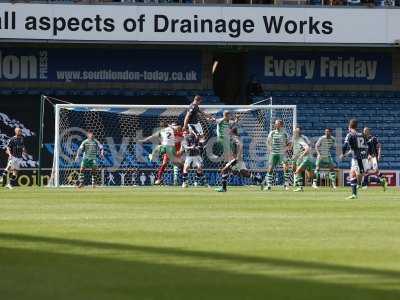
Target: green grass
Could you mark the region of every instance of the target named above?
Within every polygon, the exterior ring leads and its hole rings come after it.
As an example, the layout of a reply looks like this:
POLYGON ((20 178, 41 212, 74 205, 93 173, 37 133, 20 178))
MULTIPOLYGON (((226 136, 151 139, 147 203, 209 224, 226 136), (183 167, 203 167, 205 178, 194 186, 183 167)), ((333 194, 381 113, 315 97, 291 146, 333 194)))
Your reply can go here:
POLYGON ((360 192, 359 200, 343 200, 348 194, 348 189, 312 191, 307 189, 304 193, 285 192, 278 189, 270 193, 259 191, 255 188, 233 188, 225 195, 206 189, 147 188, 100 189, 92 189, 32 189, 0 190, 0 300, 35 299, 45 300, 158 299, 270 299, 339 300, 400 299, 400 195, 398 190, 392 189, 384 193, 379 189, 374 188, 360 192))

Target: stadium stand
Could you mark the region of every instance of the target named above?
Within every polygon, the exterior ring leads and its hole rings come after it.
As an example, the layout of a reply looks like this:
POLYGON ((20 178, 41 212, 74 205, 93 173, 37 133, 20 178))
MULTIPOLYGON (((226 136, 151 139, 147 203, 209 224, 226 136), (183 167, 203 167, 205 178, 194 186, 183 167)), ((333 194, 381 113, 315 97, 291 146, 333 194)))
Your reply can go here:
MULTIPOLYGON (((400 114, 400 92, 350 92, 288 91, 266 93, 266 97, 273 96, 273 104, 292 104, 297 105, 297 116, 298 124, 304 129, 304 133, 313 141, 322 134, 324 128, 329 127, 336 131, 342 130, 342 140, 347 132, 346 126, 349 119, 355 117, 360 121, 360 126, 369 126, 379 138, 383 146, 382 159, 380 166, 383 169, 400 169, 400 164, 397 159, 400 154, 400 137, 397 132, 400 132, 400 121, 398 117, 400 114)), ((338 167, 345 168, 349 167, 348 161, 340 162, 338 167)), ((258 97, 253 99, 254 102, 259 100, 263 97, 258 97)))
MULTIPOLYGON (((168 90, 164 91, 156 90, 140 90, 118 89, 31 89, 17 88, 13 89, 9 88, 0 89, 0 95, 8 96, 13 95, 39 95, 45 95, 57 97, 89 96, 111 96, 134 97, 171 97, 188 98, 183 104, 189 103, 194 95, 201 95, 204 99, 204 104, 221 104, 219 97, 214 94, 214 91, 210 90, 168 90)), ((135 103, 134 98, 132 98, 132 103, 135 103)))

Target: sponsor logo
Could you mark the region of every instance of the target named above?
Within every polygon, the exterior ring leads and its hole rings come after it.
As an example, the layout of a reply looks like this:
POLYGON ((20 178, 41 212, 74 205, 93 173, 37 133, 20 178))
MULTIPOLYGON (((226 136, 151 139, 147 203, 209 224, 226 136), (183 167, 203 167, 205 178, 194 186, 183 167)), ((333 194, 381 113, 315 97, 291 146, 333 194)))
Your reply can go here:
POLYGON ((11 54, 7 54, 1 51, 0 52, 0 80, 43 80, 47 79, 48 65, 48 56, 47 51, 41 51, 34 55, 18 55, 15 53, 11 54))
POLYGON ((283 77, 302 78, 306 80, 311 80, 316 78, 327 79, 363 79, 369 81, 375 80, 377 76, 378 60, 364 59, 357 58, 353 56, 346 58, 339 56, 333 57, 323 56, 318 59, 307 59, 303 58, 299 59, 294 59, 290 58, 284 59, 270 55, 264 57, 264 77, 283 77))
MULTIPOLYGON (((397 181, 398 173, 395 171, 380 171, 383 177, 385 177, 388 181, 388 186, 394 187, 398 185, 397 181)), ((349 186, 350 173, 348 172, 344 172, 343 174, 344 186, 349 186)), ((372 187, 375 186, 379 186, 377 183, 373 182, 372 182, 367 185, 372 187)))

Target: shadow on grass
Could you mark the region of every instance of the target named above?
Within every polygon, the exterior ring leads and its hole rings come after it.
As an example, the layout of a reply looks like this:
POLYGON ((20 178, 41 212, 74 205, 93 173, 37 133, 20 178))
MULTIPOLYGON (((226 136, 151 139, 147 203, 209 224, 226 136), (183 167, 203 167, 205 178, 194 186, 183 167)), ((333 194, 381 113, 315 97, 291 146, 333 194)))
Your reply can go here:
MULTIPOLYGON (((142 262, 109 257, 93 257, 85 255, 58 253, 0 246, 0 299, 72 299, 76 300, 85 299, 207 299, 258 299, 341 300, 400 299, 400 291, 383 290, 333 283, 325 283, 304 279, 289 279, 267 275, 245 274, 223 270, 212 270, 198 267, 180 266, 166 264, 142 262)), ((90 249, 141 252, 153 254, 176 256, 184 258, 223 260, 227 260, 235 264, 251 263, 260 264, 263 268, 278 267, 324 272, 335 271, 352 274, 380 276, 393 280, 400 279, 400 272, 303 262, 208 252, 194 251, 172 248, 164 248, 112 243, 108 243, 3 233, 0 236, 0 240, 67 246, 75 246, 90 249)))

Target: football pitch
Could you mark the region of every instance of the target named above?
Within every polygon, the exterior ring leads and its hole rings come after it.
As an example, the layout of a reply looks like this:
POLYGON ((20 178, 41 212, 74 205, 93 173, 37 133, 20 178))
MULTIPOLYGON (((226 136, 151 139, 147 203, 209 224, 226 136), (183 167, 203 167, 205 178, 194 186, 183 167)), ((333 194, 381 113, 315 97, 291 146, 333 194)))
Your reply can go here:
POLYGON ((378 187, 362 191, 358 200, 344 200, 350 189, 339 189, 333 193, 329 188, 316 191, 309 189, 302 193, 285 192, 278 188, 271 192, 261 192, 256 187, 232 188, 226 193, 218 193, 205 188, 186 189, 161 187, 151 188, 92 189, 17 189, 10 191, 0 188, 0 300, 37 299, 75 300, 106 299, 276 299, 339 300, 400 299, 400 195, 398 190, 390 189, 384 193, 378 187))

